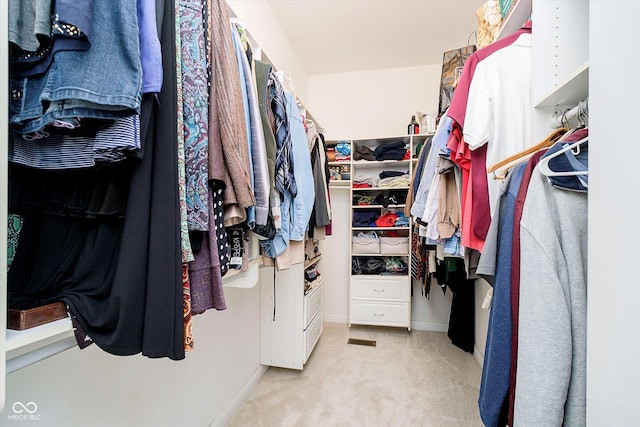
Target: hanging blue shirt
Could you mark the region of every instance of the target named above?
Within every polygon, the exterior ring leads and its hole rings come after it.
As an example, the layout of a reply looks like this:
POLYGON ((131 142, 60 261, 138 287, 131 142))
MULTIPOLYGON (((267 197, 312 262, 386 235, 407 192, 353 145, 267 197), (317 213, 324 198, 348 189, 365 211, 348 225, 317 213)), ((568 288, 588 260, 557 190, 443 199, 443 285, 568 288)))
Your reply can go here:
POLYGON ((502 407, 509 390, 510 379, 512 326, 511 311, 511 264, 513 239, 515 203, 526 166, 526 162, 516 166, 512 173, 512 177, 508 183, 508 190, 505 195, 505 208, 500 218, 496 273, 486 343, 479 399, 479 408, 481 419, 486 426, 498 426, 502 407))

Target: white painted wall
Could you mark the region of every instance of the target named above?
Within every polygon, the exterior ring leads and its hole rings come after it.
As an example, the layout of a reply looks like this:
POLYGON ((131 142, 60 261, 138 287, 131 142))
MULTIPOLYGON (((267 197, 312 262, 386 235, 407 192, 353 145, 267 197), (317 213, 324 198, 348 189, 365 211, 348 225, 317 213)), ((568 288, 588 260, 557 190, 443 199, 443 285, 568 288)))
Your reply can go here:
POLYGON ((326 130, 325 136, 329 139, 358 139, 406 135, 408 122, 416 112, 433 113, 437 112, 439 87, 441 72, 441 64, 426 66, 385 69, 309 76, 309 97, 308 108, 326 130))
POLYGON ((35 402, 40 418, 39 425, 54 426, 194 426, 206 426, 225 419, 239 402, 234 400, 248 392, 266 370, 260 363, 260 286, 248 289, 226 288, 225 293, 228 309, 220 312, 208 311, 193 318, 193 330, 196 346, 181 362, 164 359, 151 359, 140 356, 115 356, 107 354, 94 345, 82 350, 74 348, 12 373, 6 377, 6 408, 0 419, 0 426, 14 426, 17 422, 8 419, 13 402, 35 402))
POLYGON ((308 102, 308 79, 307 72, 295 53, 291 44, 280 25, 267 2, 263 0, 226 0, 235 15, 239 18, 251 35, 259 44, 262 50, 276 69, 289 73, 294 83, 296 95, 306 106, 308 102))
POLYGON ((350 192, 349 187, 330 187, 332 215, 332 234, 326 237, 323 243, 323 255, 324 295, 323 315, 325 321, 336 323, 348 323, 349 291, 349 283, 351 263, 350 258, 350 192))

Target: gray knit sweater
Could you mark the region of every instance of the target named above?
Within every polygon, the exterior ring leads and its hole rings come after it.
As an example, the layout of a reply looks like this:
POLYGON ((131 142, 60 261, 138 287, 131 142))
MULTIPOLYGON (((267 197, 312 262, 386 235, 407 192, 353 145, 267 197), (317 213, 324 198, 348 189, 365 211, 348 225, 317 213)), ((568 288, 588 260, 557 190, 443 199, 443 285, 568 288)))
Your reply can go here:
POLYGON ((527 194, 521 225, 521 273, 519 319, 519 329, 514 426, 584 426, 586 422, 586 357, 587 263, 587 194, 553 188, 538 171, 534 170, 527 194))

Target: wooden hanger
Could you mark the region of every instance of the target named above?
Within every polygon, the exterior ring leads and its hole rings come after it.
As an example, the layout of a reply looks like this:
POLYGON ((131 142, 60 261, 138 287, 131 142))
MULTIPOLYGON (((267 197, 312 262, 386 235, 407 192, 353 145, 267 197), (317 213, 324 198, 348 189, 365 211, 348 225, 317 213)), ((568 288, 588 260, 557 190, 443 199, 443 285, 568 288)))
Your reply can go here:
POLYGON ((523 151, 506 158, 494 164, 487 169, 487 173, 493 173, 495 179, 504 179, 508 170, 522 161, 527 159, 533 155, 536 152, 544 148, 549 147, 559 140, 568 130, 567 128, 560 128, 555 130, 541 142, 523 151), (494 172, 500 168, 503 168, 502 173, 498 175, 494 172))

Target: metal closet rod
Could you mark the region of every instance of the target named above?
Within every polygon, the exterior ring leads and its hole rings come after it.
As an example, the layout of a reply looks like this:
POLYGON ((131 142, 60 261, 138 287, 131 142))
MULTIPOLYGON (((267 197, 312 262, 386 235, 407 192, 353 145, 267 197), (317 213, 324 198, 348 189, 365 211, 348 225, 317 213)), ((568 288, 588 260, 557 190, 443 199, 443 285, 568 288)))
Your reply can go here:
POLYGON ((579 102, 576 106, 570 109, 563 112, 555 111, 552 118, 554 128, 568 127, 568 122, 576 119, 580 122, 584 122, 585 125, 588 118, 588 97, 583 100, 579 102))

